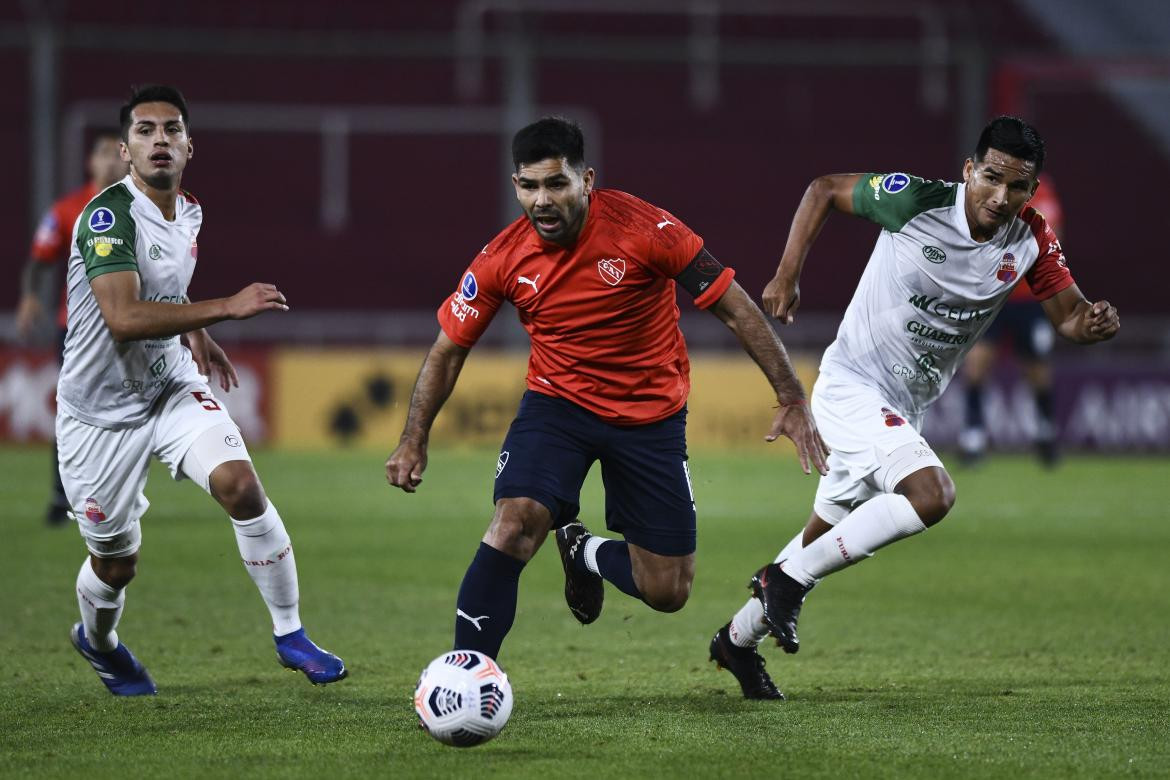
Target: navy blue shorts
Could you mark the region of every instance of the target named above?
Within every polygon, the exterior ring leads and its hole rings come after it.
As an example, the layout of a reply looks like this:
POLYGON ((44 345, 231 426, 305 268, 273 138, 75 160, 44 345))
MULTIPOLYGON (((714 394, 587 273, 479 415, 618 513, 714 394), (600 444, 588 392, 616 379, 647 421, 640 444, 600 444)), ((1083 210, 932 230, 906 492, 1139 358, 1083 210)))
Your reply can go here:
POLYGON ((1034 301, 1008 301, 985 332, 983 339, 996 345, 1007 341, 1016 353, 1028 359, 1042 359, 1050 353, 1054 345, 1055 335, 1052 327, 1041 305, 1034 301))
POLYGON ((663 420, 645 425, 615 426, 570 401, 527 390, 500 451, 493 499, 528 497, 546 506, 552 515, 554 528, 577 520, 581 487, 593 462, 600 460, 606 496, 606 527, 638 546, 660 555, 681 556, 696 551, 696 515, 688 468, 685 436, 686 408, 663 420))

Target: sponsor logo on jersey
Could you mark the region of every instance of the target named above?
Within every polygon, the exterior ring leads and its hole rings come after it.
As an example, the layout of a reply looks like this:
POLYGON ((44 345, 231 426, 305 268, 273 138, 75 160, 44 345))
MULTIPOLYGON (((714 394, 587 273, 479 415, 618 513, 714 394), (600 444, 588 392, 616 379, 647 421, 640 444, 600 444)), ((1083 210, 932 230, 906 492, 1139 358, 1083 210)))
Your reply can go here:
POLYGON ((884 418, 885 425, 888 427, 898 427, 906 424, 906 420, 900 416, 893 410, 887 407, 882 407, 881 412, 884 418))
POLYGON ((906 188, 910 182, 910 177, 903 173, 892 173, 885 176, 881 182, 881 186, 884 191, 890 194, 895 194, 906 188))
POLYGON ((112 253, 114 246, 119 246, 124 244, 123 239, 117 237, 107 236, 98 236, 90 238, 86 242, 86 246, 92 248, 97 256, 105 258, 112 253))
POLYGON ((99 243, 94 248, 95 253, 100 257, 106 257, 110 255, 113 249, 113 245, 106 243, 99 243))
POLYGON ((84 512, 87 519, 94 524, 99 524, 106 521, 107 517, 98 501, 93 496, 86 498, 84 512))
POLYGON ((995 277, 1000 281, 1007 283, 1013 282, 1017 277, 1017 264, 1014 254, 1009 252, 1004 254, 995 277))
POLYGON ((938 329, 924 323, 914 320, 906 322, 906 329, 909 333, 914 334, 920 339, 938 342, 944 344, 962 345, 970 340, 971 334, 963 333, 952 333, 938 329))
POLYGON ((478 319, 479 315, 479 310, 467 303, 462 294, 463 293, 456 293, 451 300, 450 306, 452 314, 461 322, 465 321, 469 315, 474 319, 478 319))
POLYGON ((909 366, 896 361, 890 368, 891 373, 908 381, 914 381, 932 384, 941 384, 942 378, 941 373, 935 366, 936 359, 931 353, 927 352, 920 355, 915 361, 915 366, 909 366))
POLYGON ((105 207, 100 207, 91 212, 88 224, 89 228, 96 233, 104 233, 113 227, 115 223, 115 217, 112 211, 105 207))
POLYGON ((509 461, 510 455, 509 451, 501 451, 496 464, 496 478, 499 477, 509 461))
POLYGON ((602 259, 597 261, 598 269, 602 279, 608 284, 615 287, 624 277, 626 270, 626 260, 619 258, 615 259, 602 259))
POLYGON ((993 309, 982 309, 952 304, 942 301, 937 296, 917 295, 909 297, 908 302, 920 310, 945 318, 961 322, 974 321, 982 321, 993 315, 993 309))
POLYGON ((1068 265, 1066 258, 1059 240, 1049 242, 1048 249, 1048 254, 1057 254, 1057 264, 1061 267, 1067 269, 1068 265))
POLYGON ((240 447, 242 444, 241 440, 235 434, 229 434, 225 436, 224 442, 227 446, 235 448, 236 447, 240 447))
POLYGON ((924 246, 922 249, 923 256, 930 262, 936 264, 942 264, 946 259, 946 255, 945 251, 938 247, 934 246, 924 246))
POLYGON ((473 272, 467 271, 461 281, 459 291, 464 301, 471 301, 475 299, 478 293, 478 284, 473 272))
POLYGON ((880 175, 875 175, 870 178, 869 183, 870 188, 874 191, 874 200, 880 200, 880 190, 883 177, 880 175))
POLYGON ((148 254, 151 260, 159 260, 162 255, 161 247, 157 244, 152 244, 148 250, 148 254))
POLYGON ((166 368, 166 362, 165 355, 159 357, 150 367, 151 374, 156 378, 162 375, 166 368))

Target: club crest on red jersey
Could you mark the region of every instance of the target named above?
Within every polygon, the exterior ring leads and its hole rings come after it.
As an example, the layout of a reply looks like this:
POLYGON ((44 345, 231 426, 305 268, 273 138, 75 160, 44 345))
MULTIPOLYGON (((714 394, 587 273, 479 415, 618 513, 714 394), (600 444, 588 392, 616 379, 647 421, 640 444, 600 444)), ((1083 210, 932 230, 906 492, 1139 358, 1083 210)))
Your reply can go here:
POLYGON ((1017 267, 1015 255, 1009 252, 1004 254, 997 272, 996 277, 999 281, 1006 282, 1014 282, 1017 276, 1017 267))
POLYGON ((597 262, 599 272, 603 280, 611 286, 615 286, 620 283, 624 276, 626 271, 626 263, 624 259, 619 258, 615 259, 602 259, 597 262))
POLYGON ((88 497, 85 503, 85 515, 88 520, 95 524, 99 524, 106 521, 107 517, 98 502, 94 497, 88 497))
POLYGON ((906 424, 905 419, 900 416, 893 410, 887 407, 882 407, 881 410, 885 420, 885 425, 888 427, 897 427, 906 424))

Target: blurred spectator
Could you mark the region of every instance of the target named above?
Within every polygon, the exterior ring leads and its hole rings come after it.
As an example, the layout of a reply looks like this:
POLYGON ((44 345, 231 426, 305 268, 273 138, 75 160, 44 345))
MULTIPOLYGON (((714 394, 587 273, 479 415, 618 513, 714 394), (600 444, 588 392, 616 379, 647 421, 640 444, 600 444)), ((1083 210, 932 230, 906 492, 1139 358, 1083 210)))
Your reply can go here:
MULTIPOLYGON (((998 355, 1007 352, 1014 354, 1023 366, 1026 379, 1032 389, 1036 412, 1034 443, 1038 457, 1045 466, 1054 467, 1059 457, 1054 419, 1050 356, 1054 343, 1055 334, 1041 306, 1035 299, 1026 284, 1018 284, 1013 290, 1007 303, 981 339, 968 354, 963 369, 966 385, 964 424, 959 440, 960 458, 965 465, 974 465, 987 454, 988 438, 985 417, 984 386, 998 355)), ((1041 213, 1060 239, 1064 236, 1063 210, 1055 188, 1047 173, 1039 175, 1039 186, 1029 205, 1041 213)))
MULTIPOLYGON (((27 341, 36 331, 46 312, 46 303, 52 299, 51 287, 56 273, 55 265, 69 257, 74 224, 88 202, 99 192, 125 176, 129 170, 120 153, 120 135, 115 129, 97 133, 87 161, 88 182, 55 202, 45 213, 33 238, 29 259, 22 272, 22 295, 16 312, 16 325, 21 338, 27 341)), ((48 524, 56 526, 65 524, 69 507, 59 476, 55 441, 52 445, 52 491, 45 518, 48 524)), ((56 340, 59 361, 63 347, 66 323, 65 293, 62 288, 58 319, 58 336, 56 340)))

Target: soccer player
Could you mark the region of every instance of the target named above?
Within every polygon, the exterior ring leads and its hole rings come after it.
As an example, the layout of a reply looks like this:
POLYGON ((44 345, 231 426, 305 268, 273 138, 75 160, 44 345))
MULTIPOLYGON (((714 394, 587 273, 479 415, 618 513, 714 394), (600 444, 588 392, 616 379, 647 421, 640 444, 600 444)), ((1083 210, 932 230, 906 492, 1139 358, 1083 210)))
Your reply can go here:
MULTIPOLYGON (((976 465, 985 454, 988 440, 984 406, 984 385, 995 360, 998 346, 1006 345, 1022 362, 1026 379, 1032 390, 1036 415, 1035 448, 1041 463, 1053 468, 1058 460, 1050 359, 1055 334, 1043 310, 1026 285, 1016 285, 1003 310, 969 352, 963 365, 965 385, 964 428, 960 433, 959 452, 961 463, 976 465)), ((1029 205, 1043 216, 1055 235, 1063 237, 1063 210, 1050 177, 1041 173, 1038 188, 1029 205)))
POLYGON ((438 312, 441 330, 419 373, 400 443, 385 464, 389 483, 413 493, 423 479, 430 426, 453 388, 468 353, 505 300, 513 303, 532 342, 526 390, 498 457, 494 493, 495 513, 457 593, 454 647, 497 655, 514 619, 520 573, 554 528, 566 576, 565 596, 572 614, 584 625, 597 619, 603 606, 603 580, 664 613, 683 608, 693 579, 697 524, 684 440, 690 364, 678 321, 676 284, 690 294, 699 308, 712 310, 736 335, 771 383, 778 405, 767 440, 786 435, 796 444, 804 472, 811 465, 823 473, 826 453, 784 348, 765 316, 680 218, 622 191, 594 188, 595 171, 585 165, 583 136, 576 123, 550 116, 520 130, 513 139, 514 187, 524 214, 484 247, 438 312), (606 491, 606 526, 626 541, 594 536, 578 520, 580 488, 592 464, 599 459, 606 491))
POLYGON ((994 118, 982 131, 973 156, 964 163, 962 182, 928 181, 902 173, 827 175, 812 181, 797 209, 776 275, 764 291, 765 311, 791 325, 800 302, 798 281, 809 249, 832 210, 865 217, 883 228, 833 344, 825 351, 812 398, 813 411, 830 449, 828 476, 821 477, 808 523, 749 583, 754 595, 713 638, 710 651, 738 659, 730 665, 746 695, 763 684, 756 647, 770 632, 787 653, 798 652, 797 619, 806 594, 822 578, 869 557, 888 544, 920 532, 944 519, 955 501, 955 489, 948 472, 920 433, 925 410, 939 397, 963 359, 1021 280, 1025 280, 1057 332, 1074 343, 1089 344, 1114 337, 1120 326, 1118 311, 1106 301, 1088 302, 1074 283, 1060 243, 1042 216, 1028 205, 1045 160, 1044 142, 1034 128, 1015 117, 994 118))
POLYGON ((68 270, 68 331, 58 391, 57 435, 62 483, 90 553, 77 574, 76 589, 82 620, 72 628, 72 642, 113 695, 154 694, 157 688, 147 671, 120 640, 116 629, 123 610, 126 587, 135 575, 141 538, 140 519, 149 505, 143 491, 152 454, 165 463, 176 479, 188 478, 212 495, 231 518, 242 559, 271 614, 277 655, 282 666, 303 671, 313 684, 331 683, 347 675, 342 660, 311 643, 300 623, 296 565, 288 533, 261 485, 239 431, 207 383, 214 372, 224 393, 239 382, 229 359, 203 328, 226 319, 245 319, 266 311, 287 311, 285 297, 272 284, 254 283, 229 298, 190 302, 186 291, 197 262, 197 238, 202 222, 201 206, 179 183, 193 151, 187 105, 174 87, 153 85, 136 89, 121 110, 121 157, 130 163, 130 175, 99 193, 85 208, 75 228, 68 270), (185 333, 189 348, 179 342, 185 333))
MULTIPOLYGON (((28 261, 22 273, 22 295, 16 312, 16 326, 21 338, 28 339, 44 315, 44 301, 49 298, 56 262, 67 261, 74 223, 84 207, 96 194, 127 174, 127 163, 121 159, 119 148, 120 135, 116 130, 100 131, 95 137, 86 165, 89 178, 86 184, 56 201, 44 215, 34 236, 28 261)), ((52 488, 45 518, 50 526, 62 526, 68 518, 69 506, 60 480, 55 442, 51 442, 52 488)), ((58 322, 58 363, 63 350, 66 322, 65 296, 62 291, 58 322)))

